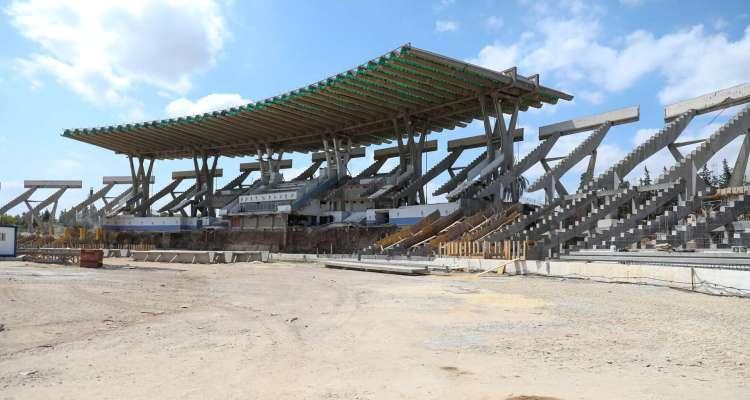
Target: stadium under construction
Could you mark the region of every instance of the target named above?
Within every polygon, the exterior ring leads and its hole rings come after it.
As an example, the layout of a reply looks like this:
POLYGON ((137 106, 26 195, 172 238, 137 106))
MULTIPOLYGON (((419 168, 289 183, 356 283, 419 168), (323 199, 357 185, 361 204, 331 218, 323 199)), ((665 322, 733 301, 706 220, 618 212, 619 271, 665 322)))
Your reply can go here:
MULTIPOLYGON (((69 227, 90 226, 103 232, 97 240, 151 242, 157 247, 216 250, 257 250, 372 254, 547 259, 609 259, 639 249, 708 250, 726 249, 744 252, 750 241, 750 225, 743 216, 750 211, 750 188, 745 185, 750 136, 750 83, 726 88, 665 107, 664 126, 600 174, 595 173, 598 148, 610 130, 624 130, 641 116, 638 104, 543 126, 536 133, 519 129, 524 112, 571 100, 574 96, 542 85, 539 75, 523 75, 516 68, 495 71, 406 45, 356 68, 280 96, 236 108, 182 118, 87 129, 66 129, 62 136, 103 148, 123 156, 125 176, 110 176, 81 203, 62 214, 59 222, 69 227), (742 137, 728 184, 721 190, 702 180, 699 172, 718 151, 742 137), (727 108, 736 114, 707 137, 681 141, 680 136, 696 116, 727 108), (624 177, 665 148, 674 157, 673 164, 652 181, 633 186, 624 177), (193 169, 173 172, 169 183, 155 182, 153 172, 160 160, 192 159, 193 169), (446 149, 439 149, 437 137, 479 120, 484 132, 474 137, 448 138, 446 149), (577 188, 569 190, 562 182, 563 176, 588 157, 588 164, 577 188), (581 136, 573 150, 559 158, 549 156, 563 136, 581 136), (295 153, 309 154, 309 163, 294 177, 285 176, 295 153), (446 172, 450 178, 431 193, 448 201, 429 204, 427 185, 446 172), (520 155, 513 144, 538 135, 538 146, 520 155), (372 162, 358 174, 350 174, 348 164, 354 158, 365 158, 372 162), (243 158, 238 172, 220 168, 222 157, 243 158), (457 166, 460 156, 472 148, 483 151, 466 165, 457 166), (521 199, 524 192, 543 192, 544 201, 532 204, 521 199), (439 150, 447 155, 427 165, 422 154, 439 150), (530 183, 523 176, 539 164, 545 172, 530 183), (227 184, 215 187, 216 177, 231 176, 227 184)), ((26 191, 0 209, 0 215, 21 204, 29 206, 27 216, 32 223, 49 206, 54 221, 58 199, 68 190, 83 187, 81 181, 26 181, 26 191), (44 200, 29 200, 39 189, 56 189, 44 200)))

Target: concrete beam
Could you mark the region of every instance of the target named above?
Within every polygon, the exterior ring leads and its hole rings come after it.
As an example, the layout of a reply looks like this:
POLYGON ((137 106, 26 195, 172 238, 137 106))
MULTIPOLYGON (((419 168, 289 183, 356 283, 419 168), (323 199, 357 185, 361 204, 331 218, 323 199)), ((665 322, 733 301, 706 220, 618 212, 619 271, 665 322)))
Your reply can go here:
MULTIPOLYGON (((188 170, 186 171, 174 171, 172 174, 172 180, 179 179, 196 179, 196 172, 193 170, 188 170)), ((217 177, 223 177, 223 169, 217 168, 212 176, 217 177)))
POLYGON ((24 180, 24 188, 38 188, 42 189, 53 188, 82 188, 82 181, 78 180, 24 180))
MULTIPOLYGON (((374 155, 374 159, 389 158, 394 157, 400 155, 398 146, 393 147, 375 150, 374 155)), ((438 146, 437 140, 429 140, 424 143, 424 148, 423 152, 432 152, 437 150, 438 146)))
MULTIPOLYGON (((487 145, 487 137, 484 135, 478 135, 460 139, 456 139, 448 141, 447 147, 448 151, 452 151, 458 149, 471 149, 475 148, 484 147, 487 145)), ((524 128, 519 128, 514 131, 513 140, 517 142, 523 141, 524 137, 524 128)), ((500 138, 496 139, 499 143, 500 138)))
POLYGON ((591 130, 598 127, 606 122, 610 122, 612 126, 633 122, 639 120, 639 106, 634 106, 608 111, 603 113, 543 126, 539 128, 539 139, 544 140, 558 133, 562 136, 591 130))
MULTIPOLYGON (((359 147, 357 148, 352 148, 350 152, 350 158, 358 158, 365 157, 365 147, 359 147)), ((314 162, 319 161, 325 161, 326 157, 325 152, 317 152, 312 154, 310 159, 314 162)))
MULTIPOLYGON (((132 184, 132 176, 103 176, 102 183, 106 185, 109 184, 132 184)), ((155 183, 155 179, 153 175, 150 178, 150 182, 151 184, 155 183)))
POLYGON ((750 102, 750 83, 745 83, 730 88, 724 89, 683 101, 666 106, 664 118, 667 122, 690 110, 694 110, 697 115, 704 114, 716 110, 748 102, 750 102))
MULTIPOLYGON (((248 162, 246 163, 240 163, 240 172, 253 171, 260 171, 260 162, 248 162)), ((292 159, 286 159, 281 161, 273 160, 271 161, 274 166, 278 166, 279 169, 287 169, 292 168, 292 159)))

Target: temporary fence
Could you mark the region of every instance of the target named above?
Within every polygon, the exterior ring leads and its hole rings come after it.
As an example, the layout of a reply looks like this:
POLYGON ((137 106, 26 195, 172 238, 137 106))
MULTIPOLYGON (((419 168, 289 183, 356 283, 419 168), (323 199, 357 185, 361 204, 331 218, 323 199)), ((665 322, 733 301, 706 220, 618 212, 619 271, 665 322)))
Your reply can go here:
POLYGON ((155 244, 145 243, 130 244, 112 243, 101 243, 103 242, 91 243, 65 242, 56 241, 41 243, 36 242, 30 243, 23 243, 22 248, 66 249, 117 249, 139 251, 146 251, 155 250, 156 248, 155 244))

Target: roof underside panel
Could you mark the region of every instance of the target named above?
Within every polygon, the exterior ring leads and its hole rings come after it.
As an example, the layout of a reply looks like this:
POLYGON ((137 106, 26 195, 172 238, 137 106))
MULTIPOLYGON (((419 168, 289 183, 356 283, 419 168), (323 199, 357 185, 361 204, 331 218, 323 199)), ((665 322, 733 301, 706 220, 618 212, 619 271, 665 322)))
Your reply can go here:
MULTIPOLYGON (((322 148, 322 137, 332 135, 351 139, 353 144, 363 146, 388 142, 396 137, 393 120, 401 119, 408 113, 418 131, 439 131, 461 127, 482 116, 477 95, 495 93, 501 98, 519 101, 522 112, 531 107, 540 108, 543 103, 554 104, 560 99, 570 100, 573 96, 538 85, 534 80, 506 72, 496 72, 409 46, 405 46, 357 68, 297 90, 256 103, 201 115, 149 122, 90 129, 65 130, 63 136, 129 155, 162 159, 186 158, 198 153, 216 154, 230 157, 256 154, 257 149, 290 152, 308 152, 322 148)), ((510 101, 503 106, 511 113, 513 105, 510 101)))

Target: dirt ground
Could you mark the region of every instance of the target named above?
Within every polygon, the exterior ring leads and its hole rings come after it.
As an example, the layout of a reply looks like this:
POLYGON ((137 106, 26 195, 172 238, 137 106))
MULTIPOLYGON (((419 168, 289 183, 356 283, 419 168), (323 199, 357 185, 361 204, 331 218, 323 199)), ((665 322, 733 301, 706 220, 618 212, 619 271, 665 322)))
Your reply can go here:
POLYGON ((750 300, 709 296, 656 287, 523 277, 476 277, 469 275, 411 277, 327 269, 311 264, 168 265, 111 259, 109 268, 101 270, 2 262, 0 268, 0 399, 504 399, 516 396, 548 396, 559 399, 750 399, 750 300))

